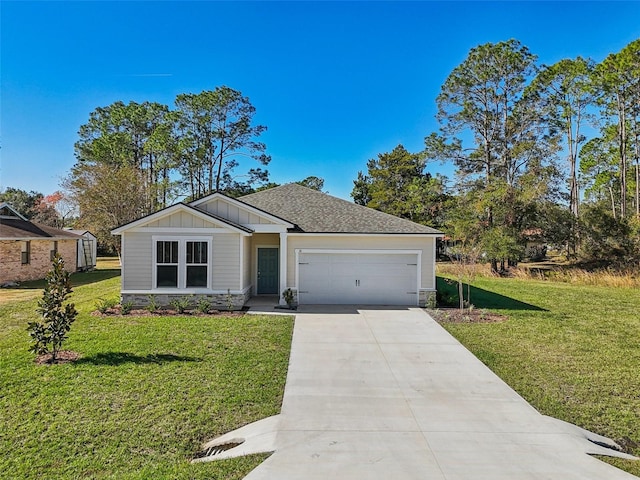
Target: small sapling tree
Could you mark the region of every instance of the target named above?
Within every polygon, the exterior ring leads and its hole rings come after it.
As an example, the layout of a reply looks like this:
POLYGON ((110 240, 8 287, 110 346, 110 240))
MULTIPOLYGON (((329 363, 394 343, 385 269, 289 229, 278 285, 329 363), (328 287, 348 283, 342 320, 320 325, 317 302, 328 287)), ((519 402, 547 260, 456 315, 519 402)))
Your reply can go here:
POLYGON ((460 311, 463 311, 465 307, 464 288, 465 282, 467 286, 467 297, 466 302, 470 312, 473 307, 471 303, 471 284, 475 279, 477 272, 477 267, 478 261, 481 255, 481 250, 478 245, 467 245, 461 244, 451 249, 449 256, 452 263, 455 267, 454 269, 458 285, 459 307, 460 311))
POLYGON ((29 322, 28 330, 33 341, 29 350, 38 355, 51 354, 50 363, 56 363, 58 353, 69 332, 71 324, 75 321, 77 314, 74 303, 63 304, 67 297, 72 291, 69 272, 65 271, 63 258, 56 252, 52 261, 52 268, 45 277, 46 283, 42 297, 39 301, 37 311, 42 316, 42 322, 29 322))

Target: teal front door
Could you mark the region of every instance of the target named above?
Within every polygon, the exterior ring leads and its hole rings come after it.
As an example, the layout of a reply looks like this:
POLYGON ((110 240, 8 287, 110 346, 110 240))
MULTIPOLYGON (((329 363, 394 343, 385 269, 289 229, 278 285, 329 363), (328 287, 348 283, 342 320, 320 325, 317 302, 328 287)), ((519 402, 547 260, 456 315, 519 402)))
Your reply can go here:
POLYGON ((278 248, 258 248, 257 259, 257 294, 278 294, 279 280, 278 276, 279 262, 278 248))

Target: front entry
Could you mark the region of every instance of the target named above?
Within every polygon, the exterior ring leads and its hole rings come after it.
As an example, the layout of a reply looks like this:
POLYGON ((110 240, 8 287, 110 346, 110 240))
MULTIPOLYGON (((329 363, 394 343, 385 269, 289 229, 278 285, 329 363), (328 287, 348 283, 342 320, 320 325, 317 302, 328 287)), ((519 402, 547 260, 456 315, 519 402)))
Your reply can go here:
POLYGON ((279 280, 278 276, 279 262, 278 248, 257 248, 257 294, 278 294, 279 286, 279 280))

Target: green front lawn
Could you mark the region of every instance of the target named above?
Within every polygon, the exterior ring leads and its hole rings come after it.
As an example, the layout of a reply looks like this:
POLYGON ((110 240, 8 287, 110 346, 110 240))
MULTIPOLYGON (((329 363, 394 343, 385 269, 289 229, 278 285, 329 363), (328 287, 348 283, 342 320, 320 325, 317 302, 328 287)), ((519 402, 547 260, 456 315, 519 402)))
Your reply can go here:
POLYGON ((294 318, 278 316, 195 317, 98 317, 90 315, 98 297, 114 298, 118 296, 120 278, 112 269, 73 275, 72 282, 78 284, 72 298, 80 313, 63 348, 79 352, 82 356, 76 363, 38 367, 28 349, 27 322, 36 318, 36 300, 0 302, 0 448, 0 470, 3 478, 22 478, 213 479, 241 479, 266 457, 259 456, 202 464, 190 464, 190 460, 205 441, 259 419, 279 413, 284 389, 294 318))
MULTIPOLYGON (((640 456, 640 289, 634 288, 594 287, 544 281, 479 277, 472 284, 471 303, 477 308, 486 308, 508 316, 510 320, 500 323, 444 323, 445 328, 543 414, 562 419, 609 437, 624 445, 629 453, 640 456)), ((640 462, 606 460, 631 473, 640 477, 640 462)), ((439 289, 455 288, 438 277, 439 289)))

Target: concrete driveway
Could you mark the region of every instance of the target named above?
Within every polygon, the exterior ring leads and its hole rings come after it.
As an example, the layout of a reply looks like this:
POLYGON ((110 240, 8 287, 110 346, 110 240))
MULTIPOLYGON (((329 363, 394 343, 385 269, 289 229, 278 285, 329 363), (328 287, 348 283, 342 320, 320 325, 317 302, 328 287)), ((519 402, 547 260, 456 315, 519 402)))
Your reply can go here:
POLYGON ((613 452, 586 439, 605 443, 610 441, 560 421, 541 415, 419 308, 399 309, 340 307, 303 307, 296 317, 291 357, 282 410, 280 415, 229 434, 211 443, 228 441, 233 438, 245 440, 245 445, 224 453, 229 456, 254 451, 275 451, 267 460, 247 476, 247 480, 419 479, 450 480, 553 479, 562 480, 611 479, 637 479, 586 454, 613 452))

